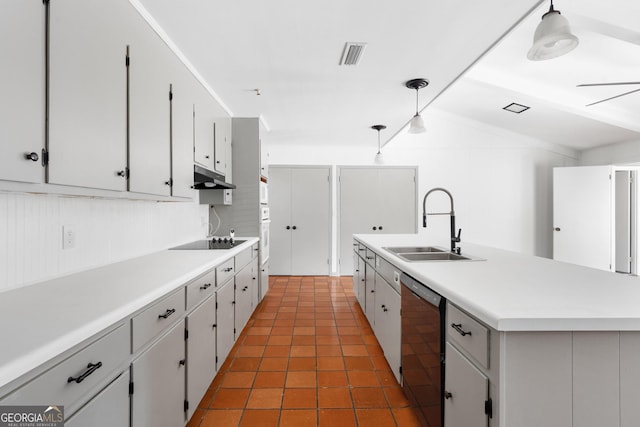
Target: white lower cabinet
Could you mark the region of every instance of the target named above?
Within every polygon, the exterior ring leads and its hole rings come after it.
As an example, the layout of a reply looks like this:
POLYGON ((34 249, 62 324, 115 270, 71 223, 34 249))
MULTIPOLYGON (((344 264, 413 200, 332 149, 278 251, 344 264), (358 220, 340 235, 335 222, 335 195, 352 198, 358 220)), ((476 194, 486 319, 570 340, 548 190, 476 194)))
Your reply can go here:
POLYGON ((269 287, 269 260, 265 260, 259 268, 260 270, 260 276, 259 283, 260 289, 259 293, 260 297, 260 300, 262 300, 268 291, 269 287))
POLYGON ((366 264, 365 267, 365 290, 364 288, 365 298, 364 296, 365 302, 364 311, 371 326, 374 327, 375 323, 375 310, 376 298, 375 294, 376 292, 376 288, 375 271, 370 265, 366 264))
POLYGON ((200 400, 207 390, 212 380, 217 372, 215 359, 216 355, 216 311, 215 306, 216 298, 213 294, 203 303, 187 315, 186 322, 188 332, 186 344, 186 354, 187 358, 186 379, 187 420, 192 416, 200 400))
POLYGON ((489 418, 485 412, 485 403, 488 399, 489 379, 465 357, 448 342, 446 348, 445 383, 445 427, 487 427, 489 418))
POLYGON ((235 311, 234 328, 235 336, 239 336, 251 315, 252 309, 252 290, 251 290, 253 281, 252 278, 252 268, 250 264, 248 264, 241 269, 236 276, 235 281, 235 311))
POLYGON ((260 296, 260 288, 259 284, 260 270, 257 255, 251 262, 252 283, 251 286, 251 308, 252 306, 251 313, 255 310, 261 299, 260 296))
POLYGON ((110 427, 119 426, 124 427, 129 425, 130 416, 129 405, 130 398, 129 393, 130 375, 128 369, 111 383, 87 404, 69 419, 65 421, 65 427, 110 427))
POLYGON ((216 315, 217 333, 216 359, 218 369, 229 353, 235 341, 235 334, 234 330, 235 324, 234 318, 235 312, 235 302, 234 279, 230 279, 218 289, 216 293, 217 301, 216 307, 217 307, 216 315))
POLYGON ((375 321, 374 330, 389 365, 398 381, 402 381, 400 372, 401 360, 401 296, 387 282, 382 276, 376 273, 375 276, 375 306, 374 313, 375 321))
POLYGON ((174 325, 171 329, 148 349, 141 354, 131 365, 131 371, 133 386, 133 392, 131 402, 131 414, 132 426, 139 427, 174 427, 183 425, 185 421, 185 366, 184 319, 174 325))
POLYGON ((364 260, 358 256, 358 271, 357 278, 358 276, 357 285, 357 289, 354 289, 357 299, 364 313, 366 304, 366 294, 365 292, 366 286, 365 282, 366 278, 366 269, 364 260))

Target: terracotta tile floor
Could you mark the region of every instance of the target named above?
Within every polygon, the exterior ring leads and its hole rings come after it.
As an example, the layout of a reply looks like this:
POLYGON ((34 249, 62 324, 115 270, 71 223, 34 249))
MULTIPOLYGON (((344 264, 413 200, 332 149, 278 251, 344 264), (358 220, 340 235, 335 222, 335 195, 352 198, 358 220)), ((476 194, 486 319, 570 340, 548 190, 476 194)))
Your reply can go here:
POLYGON ((249 321, 189 423, 187 427, 240 426, 291 426, 295 427, 316 426, 344 427, 415 426, 419 424, 384 358, 382 351, 365 316, 356 301, 353 291, 351 277, 317 277, 271 276, 270 290, 249 321))

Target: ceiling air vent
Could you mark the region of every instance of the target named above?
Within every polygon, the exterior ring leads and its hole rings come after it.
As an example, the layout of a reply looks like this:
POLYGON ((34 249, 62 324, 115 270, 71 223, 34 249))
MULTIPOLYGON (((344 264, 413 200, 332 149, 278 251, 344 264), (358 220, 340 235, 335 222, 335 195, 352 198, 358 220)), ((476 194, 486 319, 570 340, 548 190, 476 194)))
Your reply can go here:
POLYGON ((366 43, 359 43, 347 42, 345 45, 340 63, 340 65, 357 65, 361 58, 363 52, 366 46, 366 43))
POLYGON ((504 110, 519 114, 529 109, 530 107, 516 103, 512 103, 503 108, 504 110))

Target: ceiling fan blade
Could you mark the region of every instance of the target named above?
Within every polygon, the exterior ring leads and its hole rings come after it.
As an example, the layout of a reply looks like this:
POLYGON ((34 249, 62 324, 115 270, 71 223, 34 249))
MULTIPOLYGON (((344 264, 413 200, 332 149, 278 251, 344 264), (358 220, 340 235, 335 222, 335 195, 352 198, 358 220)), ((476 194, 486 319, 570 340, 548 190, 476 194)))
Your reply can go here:
POLYGON ((613 83, 601 83, 583 84, 579 84, 575 86, 578 87, 585 87, 604 86, 608 86, 629 85, 636 85, 640 84, 640 82, 615 82, 613 83))
POLYGON ((639 92, 640 92, 640 89, 636 89, 631 91, 630 91, 611 97, 586 105, 587 107, 601 103, 627 95, 632 93, 639 92))

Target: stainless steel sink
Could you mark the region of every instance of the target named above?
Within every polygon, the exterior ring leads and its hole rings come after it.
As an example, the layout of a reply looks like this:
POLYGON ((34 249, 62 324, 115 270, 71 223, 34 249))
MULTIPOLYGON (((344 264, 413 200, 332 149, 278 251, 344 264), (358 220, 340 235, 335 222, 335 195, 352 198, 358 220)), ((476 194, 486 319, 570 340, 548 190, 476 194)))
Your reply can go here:
POLYGON ((413 262, 416 261, 450 261, 467 260, 471 260, 472 258, 465 256, 452 253, 448 252, 432 252, 430 253, 399 253, 398 256, 404 260, 413 262))
POLYGON ((446 252, 444 248, 435 247, 431 246, 427 246, 419 247, 416 246, 412 247, 384 247, 382 248, 395 254, 419 253, 439 253, 446 252))
POLYGON ((405 261, 414 262, 441 261, 470 261, 485 260, 471 255, 465 254, 464 255, 453 253, 442 247, 430 246, 405 246, 403 247, 382 247, 405 261))

